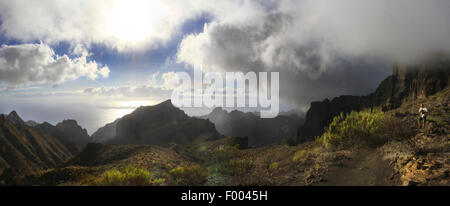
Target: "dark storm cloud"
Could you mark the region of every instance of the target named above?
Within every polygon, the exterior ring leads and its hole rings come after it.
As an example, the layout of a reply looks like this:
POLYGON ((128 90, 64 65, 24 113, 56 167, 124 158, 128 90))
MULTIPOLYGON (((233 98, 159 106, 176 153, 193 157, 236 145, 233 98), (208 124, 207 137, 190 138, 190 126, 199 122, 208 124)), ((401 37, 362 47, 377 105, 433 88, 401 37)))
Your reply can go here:
POLYGON ((186 36, 181 44, 177 55, 178 61, 191 64, 203 64, 204 68, 223 71, 280 71, 280 95, 283 100, 303 106, 308 105, 310 101, 345 94, 366 94, 374 90, 377 84, 391 72, 392 63, 397 60, 411 62, 428 53, 439 50, 450 51, 450 2, 441 0, 423 1, 416 0, 370 1, 345 0, 341 1, 309 0, 286 0, 282 1, 271 1, 268 7, 258 1, 248 1, 260 6, 247 7, 249 15, 244 18, 232 19, 220 14, 206 26, 203 33, 186 36))

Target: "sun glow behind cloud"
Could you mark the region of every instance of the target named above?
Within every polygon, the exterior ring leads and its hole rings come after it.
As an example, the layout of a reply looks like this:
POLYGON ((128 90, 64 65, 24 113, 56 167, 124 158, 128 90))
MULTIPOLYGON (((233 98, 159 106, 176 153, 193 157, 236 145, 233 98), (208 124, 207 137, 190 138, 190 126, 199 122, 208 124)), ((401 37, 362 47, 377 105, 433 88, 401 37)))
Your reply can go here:
POLYGON ((170 16, 169 9, 166 5, 159 1, 135 0, 117 0, 113 9, 108 16, 108 33, 118 41, 120 47, 136 47, 145 42, 151 40, 151 38, 162 38, 160 34, 159 28, 163 26, 162 23, 170 16))

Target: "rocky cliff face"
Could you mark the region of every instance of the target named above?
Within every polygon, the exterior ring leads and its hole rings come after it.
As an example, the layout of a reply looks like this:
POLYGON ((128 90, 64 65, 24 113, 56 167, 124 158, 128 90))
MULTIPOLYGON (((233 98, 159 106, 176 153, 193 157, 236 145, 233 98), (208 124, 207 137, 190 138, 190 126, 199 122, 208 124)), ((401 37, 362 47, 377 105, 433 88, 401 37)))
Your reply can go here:
POLYGON ((171 101, 169 100, 154 106, 140 107, 130 114, 121 118, 116 127, 116 138, 109 142, 113 144, 144 144, 165 145, 171 143, 184 144, 199 140, 211 140, 223 137, 216 131, 214 124, 206 120, 189 117, 181 110, 172 105, 171 101))
POLYGON ((236 110, 229 113, 221 108, 216 108, 209 114, 200 118, 209 120, 214 123, 218 131, 222 134, 229 137, 236 136, 248 137, 249 145, 258 147, 260 146, 264 146, 292 138, 296 136, 298 126, 305 120, 297 115, 280 115, 274 118, 261 118, 253 113, 246 113, 236 110))
POLYGON ((423 99, 440 91, 447 87, 450 74, 450 59, 446 57, 436 57, 431 59, 420 65, 408 65, 396 63, 393 67, 393 74, 382 81, 382 82, 373 94, 367 96, 366 99, 373 102, 376 105, 381 105, 386 109, 394 109, 398 107, 406 100, 423 99))
POLYGON ((334 116, 338 115, 342 112, 347 113, 353 110, 359 110, 363 108, 368 108, 376 106, 381 106, 384 110, 388 110, 398 108, 404 101, 425 98, 442 90, 448 86, 450 75, 450 58, 443 56, 436 56, 429 59, 423 63, 418 65, 407 65, 396 63, 393 67, 393 71, 392 75, 383 80, 378 87, 375 92, 366 96, 342 96, 335 98, 331 101, 327 99, 321 102, 312 102, 310 108, 307 113, 305 124, 298 129, 297 139, 297 143, 313 140, 316 136, 320 136, 323 132, 323 128, 331 122, 334 116))

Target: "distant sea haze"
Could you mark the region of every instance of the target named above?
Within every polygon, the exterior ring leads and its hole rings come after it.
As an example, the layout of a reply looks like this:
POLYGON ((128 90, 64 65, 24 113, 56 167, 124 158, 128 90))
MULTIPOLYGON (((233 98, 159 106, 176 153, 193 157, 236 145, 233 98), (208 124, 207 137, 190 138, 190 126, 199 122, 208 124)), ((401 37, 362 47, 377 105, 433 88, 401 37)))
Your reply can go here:
POLYGON ((53 125, 66 119, 73 119, 77 121, 80 126, 87 129, 88 133, 91 134, 97 130, 97 129, 114 120, 132 112, 136 108, 130 107, 126 107, 122 108, 118 107, 105 107, 84 103, 80 100, 76 102, 72 100, 52 102, 41 102, 23 101, 18 103, 16 102, 12 103, 7 100, 2 100, 0 103, 0 113, 7 114, 14 110, 26 121, 29 120, 33 120, 39 123, 46 122, 53 124, 53 125))

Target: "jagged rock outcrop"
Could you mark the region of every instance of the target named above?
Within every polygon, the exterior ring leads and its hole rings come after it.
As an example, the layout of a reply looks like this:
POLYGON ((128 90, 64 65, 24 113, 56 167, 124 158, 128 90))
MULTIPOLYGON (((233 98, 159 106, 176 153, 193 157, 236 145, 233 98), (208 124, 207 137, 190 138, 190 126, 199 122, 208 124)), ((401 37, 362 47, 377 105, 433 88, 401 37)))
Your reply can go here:
POLYGON ((5 117, 5 118, 15 123, 16 124, 25 124, 25 123, 22 119, 17 113, 16 111, 12 111, 6 116, 5 117))
POLYGON ((72 157, 74 154, 59 138, 47 133, 42 132, 26 125, 16 112, 12 111, 9 115, 0 115, 0 184, 4 184, 16 175, 20 175, 36 171, 47 168, 52 168, 72 157))
POLYGON ((209 114, 200 118, 209 120, 215 124, 218 132, 226 136, 237 136, 248 137, 249 146, 255 146, 257 147, 279 142, 292 138, 296 136, 298 126, 302 124, 304 119, 296 115, 280 115, 274 118, 260 118, 256 113, 245 113, 237 110, 229 112, 220 108, 216 108, 209 114))
POLYGON ((114 122, 106 124, 105 126, 100 128, 95 132, 91 135, 91 137, 94 143, 95 142, 100 143, 105 142, 109 140, 112 140, 116 135, 116 129, 117 123, 122 119, 120 118, 119 118, 114 121, 114 122))
POLYGON ((384 110, 388 110, 398 108, 404 101, 424 98, 442 90, 448 86, 450 74, 450 58, 443 56, 434 56, 423 63, 418 65, 408 65, 396 63, 393 67, 393 71, 392 75, 383 80, 378 87, 375 92, 366 96, 342 96, 335 98, 331 101, 327 99, 321 102, 312 102, 310 108, 307 113, 305 124, 298 129, 297 139, 297 143, 313 140, 316 136, 320 136, 323 132, 324 127, 328 125, 334 117, 342 112, 347 113, 354 110, 359 110, 363 108, 368 108, 377 106, 381 106, 384 110))
POLYGON ((164 145, 171 143, 182 144, 193 143, 194 141, 211 140, 217 139, 223 137, 216 130, 214 124, 207 120, 190 117, 177 107, 173 106, 170 100, 169 100, 154 106, 140 107, 131 113, 121 118, 116 127, 116 138, 110 141, 111 144, 141 144, 164 145))

